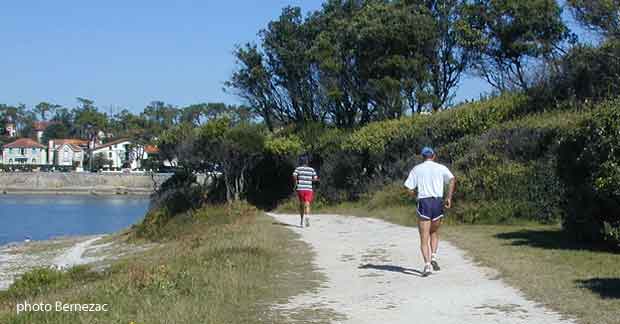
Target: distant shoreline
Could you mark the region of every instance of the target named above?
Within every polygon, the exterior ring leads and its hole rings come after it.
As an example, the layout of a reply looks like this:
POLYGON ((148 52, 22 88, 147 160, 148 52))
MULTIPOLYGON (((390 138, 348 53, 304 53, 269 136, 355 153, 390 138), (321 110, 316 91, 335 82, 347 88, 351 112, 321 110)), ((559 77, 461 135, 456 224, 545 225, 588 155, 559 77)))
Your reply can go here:
POLYGON ((148 197, 154 192, 151 190, 147 190, 120 188, 112 190, 94 189, 90 190, 86 189, 77 189, 73 190, 69 189, 61 189, 57 190, 49 189, 35 190, 31 189, 9 188, 0 188, 0 195, 8 195, 6 196, 15 195, 56 195, 60 196, 63 195, 86 196, 123 196, 148 197))
POLYGON ((148 196, 154 192, 161 184, 171 176, 170 174, 141 175, 135 174, 116 174, 94 173, 49 173, 31 172, 29 173, 0 173, 0 194, 11 194, 34 195, 40 194, 53 195, 88 195, 111 196, 148 196))

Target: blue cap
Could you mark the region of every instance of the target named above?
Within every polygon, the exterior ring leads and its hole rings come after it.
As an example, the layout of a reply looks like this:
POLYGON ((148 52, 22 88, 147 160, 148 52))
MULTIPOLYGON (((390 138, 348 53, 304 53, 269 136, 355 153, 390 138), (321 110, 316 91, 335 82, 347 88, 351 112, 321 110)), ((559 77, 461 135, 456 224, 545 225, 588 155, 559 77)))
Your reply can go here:
POLYGON ((424 147, 421 151, 421 155, 424 157, 428 158, 432 157, 435 153, 433 149, 429 147, 424 147))

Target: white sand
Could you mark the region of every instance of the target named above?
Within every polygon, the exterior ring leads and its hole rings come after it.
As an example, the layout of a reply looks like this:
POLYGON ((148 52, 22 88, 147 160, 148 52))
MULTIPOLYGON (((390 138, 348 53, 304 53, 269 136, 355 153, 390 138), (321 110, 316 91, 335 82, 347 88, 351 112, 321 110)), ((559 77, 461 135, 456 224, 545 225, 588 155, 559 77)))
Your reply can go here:
POLYGON ((327 277, 327 282, 316 291, 304 293, 291 299, 287 305, 273 306, 292 316, 310 309, 332 310, 346 318, 334 323, 393 323, 440 323, 444 324, 485 323, 503 323, 568 324, 573 322, 527 299, 517 290, 506 285, 503 281, 493 278, 490 271, 475 265, 464 256, 464 252, 444 241, 440 242, 439 259, 442 270, 426 278, 420 277, 419 273, 423 264, 419 251, 419 237, 416 229, 392 224, 375 219, 329 215, 312 215, 310 228, 298 228, 299 216, 270 214, 279 222, 294 225, 291 229, 301 235, 301 239, 311 245, 316 255, 314 265, 327 277))

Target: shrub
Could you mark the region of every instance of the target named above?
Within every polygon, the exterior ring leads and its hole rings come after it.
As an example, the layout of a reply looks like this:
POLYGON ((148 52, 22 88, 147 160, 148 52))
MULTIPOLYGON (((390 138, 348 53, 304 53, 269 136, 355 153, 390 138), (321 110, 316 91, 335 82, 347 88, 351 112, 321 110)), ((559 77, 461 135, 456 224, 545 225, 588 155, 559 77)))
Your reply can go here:
POLYGON ((137 236, 143 238, 155 239, 162 235, 162 228, 173 218, 183 214, 191 210, 198 208, 204 204, 207 198, 205 189, 200 185, 196 183, 196 176, 187 170, 181 170, 165 181, 151 198, 151 205, 143 221, 139 224, 133 227, 137 236))
POLYGON ((47 267, 41 267, 33 269, 25 273, 10 286, 7 292, 8 295, 14 298, 34 297, 52 290, 65 288, 76 282, 85 283, 100 278, 101 274, 91 270, 90 266, 86 265, 79 265, 70 268, 65 271, 58 269, 47 267))
POLYGON ((593 113, 592 117, 586 120, 563 140, 559 152, 558 172, 567 191, 566 201, 564 205, 566 212, 564 223, 565 228, 574 233, 581 239, 594 240, 605 240, 616 245, 620 243, 620 192, 618 185, 620 177, 620 101, 614 100, 602 104, 600 109, 593 113))

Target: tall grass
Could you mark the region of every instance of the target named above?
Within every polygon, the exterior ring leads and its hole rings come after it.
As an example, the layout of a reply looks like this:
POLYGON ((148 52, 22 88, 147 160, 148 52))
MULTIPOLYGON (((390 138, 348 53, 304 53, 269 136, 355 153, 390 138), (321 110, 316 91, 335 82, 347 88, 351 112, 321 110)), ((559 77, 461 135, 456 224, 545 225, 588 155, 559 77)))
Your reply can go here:
POLYGON ((311 272, 309 249, 294 239, 293 234, 281 226, 273 225, 271 219, 246 205, 204 208, 165 226, 162 231, 168 233, 162 244, 140 256, 122 260, 96 276, 79 275, 79 279, 68 280, 72 275, 48 270, 37 270, 27 274, 0 297, 0 323, 14 324, 21 323, 172 323, 258 323, 263 322, 278 323, 282 321, 276 312, 271 312, 269 305, 283 301, 288 297, 318 284, 321 278, 311 272), (58 301, 65 303, 96 303, 109 305, 109 312, 83 312, 15 313, 16 304, 24 301, 51 303, 58 301))

